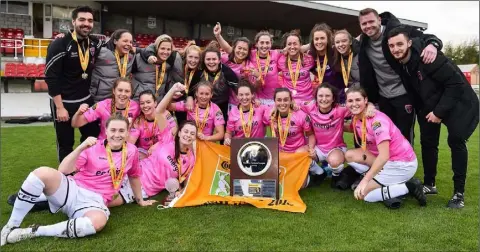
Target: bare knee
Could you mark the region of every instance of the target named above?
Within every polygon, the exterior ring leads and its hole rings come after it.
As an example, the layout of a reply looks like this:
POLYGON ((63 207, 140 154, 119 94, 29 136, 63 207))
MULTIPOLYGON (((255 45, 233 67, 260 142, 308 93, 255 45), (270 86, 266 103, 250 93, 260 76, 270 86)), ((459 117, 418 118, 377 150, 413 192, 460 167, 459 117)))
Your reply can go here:
POLYGON ((107 218, 105 214, 103 212, 94 210, 93 211, 89 211, 84 214, 84 216, 89 218, 90 219, 95 230, 97 232, 101 231, 105 226, 107 222, 107 218))
POLYGON ((41 180, 44 182, 49 179, 52 175, 53 174, 58 172, 58 171, 52 168, 44 166, 43 166, 34 170, 33 173, 34 174, 41 180))
POLYGON ((345 162, 345 157, 344 159, 343 153, 332 153, 327 159, 328 162, 332 168, 335 168, 341 165, 345 162))
POLYGON ((354 162, 355 156, 355 152, 352 150, 348 150, 345 154, 345 160, 348 162, 354 162))

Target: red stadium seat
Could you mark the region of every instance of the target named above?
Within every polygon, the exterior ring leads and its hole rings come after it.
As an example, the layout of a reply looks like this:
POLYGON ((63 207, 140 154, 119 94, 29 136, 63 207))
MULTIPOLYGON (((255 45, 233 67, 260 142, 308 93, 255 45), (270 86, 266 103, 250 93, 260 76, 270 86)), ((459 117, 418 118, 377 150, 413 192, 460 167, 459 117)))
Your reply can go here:
POLYGON ((4 49, 6 54, 14 54, 15 49, 14 48, 14 42, 12 41, 5 41, 5 45, 4 43, 5 48, 4 49))

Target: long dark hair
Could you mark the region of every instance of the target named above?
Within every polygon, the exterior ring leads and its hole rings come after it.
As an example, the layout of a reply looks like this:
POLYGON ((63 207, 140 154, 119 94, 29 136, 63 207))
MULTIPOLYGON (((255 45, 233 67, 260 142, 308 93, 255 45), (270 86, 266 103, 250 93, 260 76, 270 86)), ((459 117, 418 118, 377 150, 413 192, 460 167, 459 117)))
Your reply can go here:
MULTIPOLYGON (((291 101, 290 105, 290 109, 294 110, 293 109, 293 100, 292 95, 289 89, 285 87, 279 87, 281 88, 276 88, 274 92, 274 96, 273 98, 275 102, 276 98, 276 97, 278 93, 283 92, 288 92, 291 101)), ((273 110, 276 111, 276 114, 272 114, 271 116, 275 118, 275 121, 278 116, 279 111, 278 110, 278 109, 273 110)))
POLYGON ((315 32, 321 31, 325 33, 327 37, 327 41, 326 52, 327 55, 333 55, 332 38, 332 31, 330 27, 326 24, 324 23, 319 23, 321 24, 316 24, 312 29, 310 35, 310 55, 314 57, 315 59, 317 56, 317 52, 314 43, 314 36, 315 32))
MULTIPOLYGON (((139 94, 139 99, 144 95, 146 95, 151 96, 151 97, 155 103, 156 101, 156 99, 155 95, 152 90, 148 89, 143 91, 139 94)), ((134 123, 132 124, 138 126, 140 124, 142 120, 145 121, 146 121, 145 115, 142 110, 140 114, 137 118, 136 118, 134 123)))
POLYGON ((117 29, 112 33, 111 37, 107 43, 106 46, 109 50, 114 51, 116 47, 115 42, 119 40, 124 33, 129 33, 131 32, 125 29, 117 29))
POLYGON ((235 39, 234 40, 232 44, 232 50, 228 57, 228 60, 231 62, 235 63, 234 59, 235 57, 235 49, 237 46, 239 42, 243 42, 247 43, 247 55, 245 59, 244 60, 245 62, 249 60, 250 53, 251 49, 251 44, 249 39, 245 37, 239 37, 235 39))
MULTIPOLYGON (((287 45, 287 39, 291 36, 297 37, 299 39, 300 47, 302 46, 302 39, 299 30, 293 30, 283 35, 282 40, 282 48, 285 48, 287 45)), ((299 49, 299 58, 301 59, 302 65, 304 64, 303 59, 303 54, 301 51, 301 49, 299 49)), ((288 60, 285 61, 285 65, 288 69, 288 60)))
POLYGON ((318 102, 317 98, 318 94, 318 92, 321 88, 325 88, 330 90, 332 93, 333 102, 332 103, 332 108, 333 108, 337 105, 338 97, 338 89, 327 82, 323 82, 322 84, 316 87, 314 94, 314 98, 315 102, 318 102))
MULTIPOLYGON (((195 122, 191 120, 186 120, 181 123, 180 124, 176 135, 175 136, 174 140, 175 144, 175 153, 174 160, 178 160, 178 159, 180 155, 180 139, 179 135, 181 130, 182 130, 185 125, 191 125, 195 127, 196 131, 198 130, 197 126, 195 122)), ((179 173, 181 172, 180 170, 179 173)))

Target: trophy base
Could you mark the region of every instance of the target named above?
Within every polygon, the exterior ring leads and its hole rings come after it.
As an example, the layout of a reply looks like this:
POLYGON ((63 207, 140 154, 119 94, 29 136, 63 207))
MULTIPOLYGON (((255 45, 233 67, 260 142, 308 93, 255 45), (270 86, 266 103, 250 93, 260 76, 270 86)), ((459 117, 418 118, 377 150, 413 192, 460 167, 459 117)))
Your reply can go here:
POLYGON ((267 198, 276 199, 276 184, 277 184, 276 180, 262 179, 235 179, 233 186, 233 196, 251 197, 258 198, 267 198))

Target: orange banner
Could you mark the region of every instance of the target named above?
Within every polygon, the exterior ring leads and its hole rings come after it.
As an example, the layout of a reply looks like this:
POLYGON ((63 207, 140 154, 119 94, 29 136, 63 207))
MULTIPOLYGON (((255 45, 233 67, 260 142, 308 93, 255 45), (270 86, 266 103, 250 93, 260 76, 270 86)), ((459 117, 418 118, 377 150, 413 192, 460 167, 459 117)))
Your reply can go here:
POLYGON ((298 192, 302 186, 306 178, 311 161, 307 153, 280 153, 280 165, 279 188, 280 199, 268 199, 230 196, 230 147, 206 141, 197 141, 196 162, 195 166, 182 194, 170 203, 168 207, 180 207, 195 206, 209 204, 222 204, 231 205, 250 204, 258 208, 264 208, 284 211, 305 213, 306 205, 299 196, 298 192))

